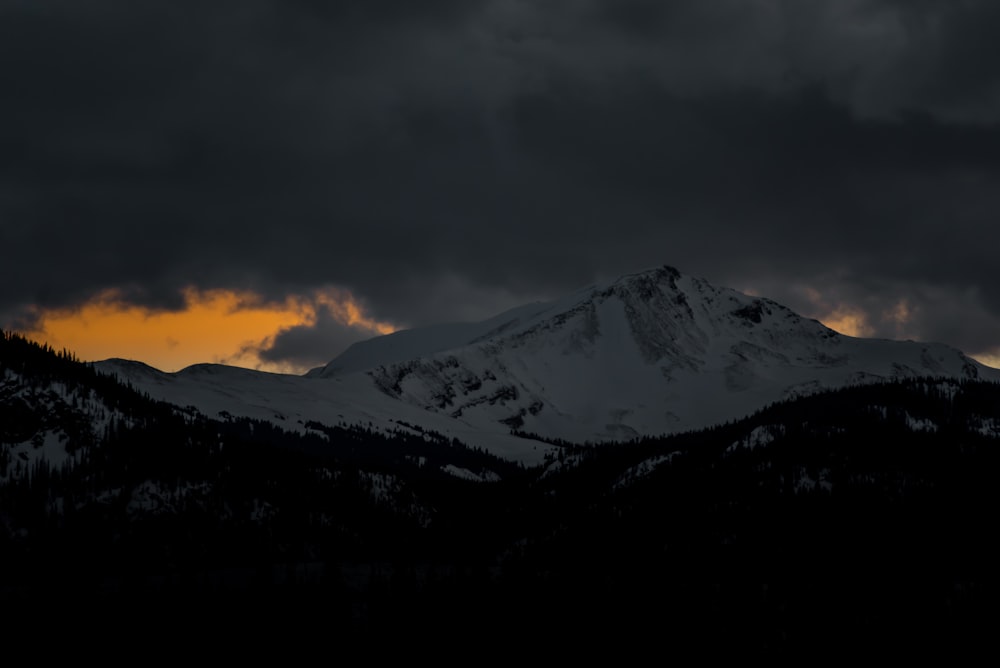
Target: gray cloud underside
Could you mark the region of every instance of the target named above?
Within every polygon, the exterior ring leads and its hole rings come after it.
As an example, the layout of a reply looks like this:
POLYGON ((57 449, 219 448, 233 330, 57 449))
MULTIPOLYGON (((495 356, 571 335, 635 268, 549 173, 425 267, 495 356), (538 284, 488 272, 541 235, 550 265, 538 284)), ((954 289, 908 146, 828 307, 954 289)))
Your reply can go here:
MULTIPOLYGON (((62 307, 114 287, 132 302, 178 309, 184 285, 252 289, 273 298, 322 286, 347 288, 365 302, 373 317, 406 325, 484 317, 521 301, 549 297, 598 279, 663 263, 732 287, 751 287, 801 310, 815 309, 799 288, 812 285, 832 304, 849 301, 868 312, 880 335, 943 340, 975 353, 1000 346, 1000 286, 994 266, 1000 234, 1000 4, 993 2, 706 0, 472 1, 355 1, 93 2, 0 0, 0 248, 4 249, 0 309, 10 319, 28 304, 62 307), (904 298, 915 315, 903 332, 880 316, 904 298)), ((329 332, 331 357, 357 332, 340 332, 328 317, 314 331, 289 334, 267 353, 274 359, 299 360, 293 341, 323 360, 318 334, 329 332)))
POLYGON ((331 351, 342 351, 355 342, 372 337, 375 332, 360 326, 350 326, 337 319, 328 309, 322 308, 317 311, 316 323, 287 328, 276 334, 258 353, 263 363, 286 363, 301 369, 308 369, 329 361, 331 351))

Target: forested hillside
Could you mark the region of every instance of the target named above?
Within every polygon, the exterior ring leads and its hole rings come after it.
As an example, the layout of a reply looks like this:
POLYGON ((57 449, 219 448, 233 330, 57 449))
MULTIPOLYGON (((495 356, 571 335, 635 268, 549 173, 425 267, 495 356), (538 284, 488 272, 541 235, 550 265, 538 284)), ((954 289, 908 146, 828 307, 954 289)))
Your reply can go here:
POLYGON ((119 623, 146 622, 181 604, 192 626, 222 617, 250 628, 326 629, 338 637, 371 638, 389 633, 425 638, 554 639, 558 630, 584 635, 604 647, 648 637, 713 651, 790 653, 819 647, 937 648, 981 642, 995 616, 995 519, 1000 503, 1000 385, 976 381, 922 379, 856 387, 773 405, 745 419, 698 432, 587 447, 565 443, 545 466, 528 469, 404 424, 391 438, 358 425, 305 424, 293 433, 258 420, 211 420, 194 410, 156 402, 73 358, 11 334, 0 336, 0 593, 11 624, 49 613, 57 602, 111 607, 119 623))

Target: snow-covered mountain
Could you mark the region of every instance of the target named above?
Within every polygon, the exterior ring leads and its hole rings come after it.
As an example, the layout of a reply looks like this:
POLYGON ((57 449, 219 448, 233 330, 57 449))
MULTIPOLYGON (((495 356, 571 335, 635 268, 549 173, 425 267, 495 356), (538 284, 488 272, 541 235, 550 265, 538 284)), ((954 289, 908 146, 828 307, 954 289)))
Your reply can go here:
POLYGON ((192 404, 211 416, 222 411, 301 424, 308 421, 366 423, 386 429, 405 422, 530 462, 543 456, 546 449, 536 441, 515 437, 514 431, 573 441, 615 440, 698 428, 736 419, 775 401, 828 388, 918 376, 1000 379, 1000 371, 983 366, 948 345, 847 337, 768 299, 753 297, 663 267, 625 276, 607 284, 587 287, 554 302, 522 306, 480 323, 438 326, 404 331, 358 343, 325 366, 300 378, 201 364, 171 375, 121 360, 99 363, 99 368, 112 371, 153 396, 184 405, 192 404))
MULTIPOLYGON (((1000 499, 993 473, 1000 462, 1000 384, 927 378, 851 388, 776 404, 725 426, 645 441, 640 447, 562 448, 544 467, 524 468, 419 430, 384 438, 367 427, 342 428, 305 424, 303 438, 255 419, 208 419, 197 411, 154 401, 65 354, 0 330, 0 595, 6 604, 0 622, 5 630, 32 630, 52 607, 97 600, 100 607, 91 636, 113 626, 133 634, 150 626, 150 614, 134 615, 137 601, 153 611, 156 628, 173 623, 180 599, 196 614, 192 628, 216 630, 220 618, 269 634, 327 637, 334 628, 367 646, 386 634, 423 640, 441 629, 488 644, 493 630, 536 610, 525 625, 551 636, 553 618, 598 635, 613 633, 616 653, 627 630, 672 629, 699 649, 736 638, 740 653, 775 639, 800 638, 784 655, 816 646, 815 627, 859 638, 886 637, 893 652, 917 631, 941 642, 942 652, 991 635, 974 621, 991 619, 993 597, 967 594, 989 587, 1000 553, 989 535, 1000 499), (649 596, 668 602, 666 617, 648 620, 649 596), (744 584, 762 577, 791 583, 767 591, 744 584), (316 620, 316 600, 329 615, 316 620), (973 633, 948 636, 960 626, 973 633)), ((136 364, 118 363, 149 387, 190 395, 209 404, 265 411, 293 401, 303 414, 323 410, 305 397, 347 401, 339 379, 280 377, 206 365, 171 376, 136 364)), ((458 425, 461 419, 412 405, 379 390, 366 372, 347 374, 391 407, 458 425)), ((299 418, 272 415, 294 426, 299 418)))

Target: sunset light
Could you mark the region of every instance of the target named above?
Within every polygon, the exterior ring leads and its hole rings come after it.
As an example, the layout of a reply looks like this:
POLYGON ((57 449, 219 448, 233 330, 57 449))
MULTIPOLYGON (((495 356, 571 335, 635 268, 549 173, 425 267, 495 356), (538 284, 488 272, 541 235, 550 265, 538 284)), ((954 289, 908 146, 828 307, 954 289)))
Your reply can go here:
POLYGON ((38 312, 35 327, 24 334, 58 348, 66 348, 83 360, 94 361, 115 357, 139 360, 164 371, 173 372, 192 364, 206 362, 248 367, 267 371, 300 373, 306 370, 261 360, 259 354, 279 333, 292 327, 315 324, 319 309, 327 309, 337 321, 371 336, 394 332, 394 325, 369 318, 353 297, 345 291, 333 289, 318 290, 306 296, 291 296, 280 302, 268 302, 253 293, 223 290, 201 291, 190 288, 185 291, 186 308, 179 311, 159 311, 123 302, 112 290, 76 308, 38 312))
POLYGON ((855 337, 864 337, 871 336, 874 330, 868 323, 864 311, 848 306, 840 306, 825 316, 818 318, 825 326, 842 334, 855 337))
POLYGON ((985 354, 969 355, 984 365, 995 368, 1000 368, 1000 353, 995 354, 987 353, 985 354))

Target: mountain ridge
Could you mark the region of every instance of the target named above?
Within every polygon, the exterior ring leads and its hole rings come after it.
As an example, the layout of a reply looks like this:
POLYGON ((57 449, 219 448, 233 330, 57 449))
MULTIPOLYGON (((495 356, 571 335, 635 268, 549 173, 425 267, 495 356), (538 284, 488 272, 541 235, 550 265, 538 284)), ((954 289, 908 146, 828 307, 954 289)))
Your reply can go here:
POLYGON ((771 402, 847 385, 923 376, 1000 379, 1000 371, 987 368, 948 345, 847 337, 768 298, 747 295, 663 266, 574 291, 561 299, 514 308, 485 321, 408 330, 358 343, 327 364, 299 377, 196 365, 175 374, 152 375, 119 363, 100 363, 161 399, 203 407, 209 415, 219 412, 283 421, 369 423, 388 429, 401 420, 517 457, 542 457, 534 442, 530 456, 511 432, 530 432, 549 439, 577 442, 617 441, 700 428, 742 417, 771 402))
POLYGON ((846 337, 767 298, 749 296, 682 274, 670 266, 626 275, 606 285, 587 288, 548 305, 534 317, 451 350, 375 366, 366 372, 383 392, 393 398, 457 417, 485 410, 491 419, 556 438, 564 438, 597 410, 603 426, 590 420, 593 434, 574 433, 574 440, 609 440, 703 426, 747 413, 757 406, 795 394, 853 383, 925 375, 977 377, 987 369, 950 346, 846 337), (627 419, 661 396, 672 406, 693 390, 695 401, 684 399, 686 415, 669 408, 657 418, 651 408, 641 420, 627 419), (706 412, 710 402, 725 394, 734 406, 706 412))

